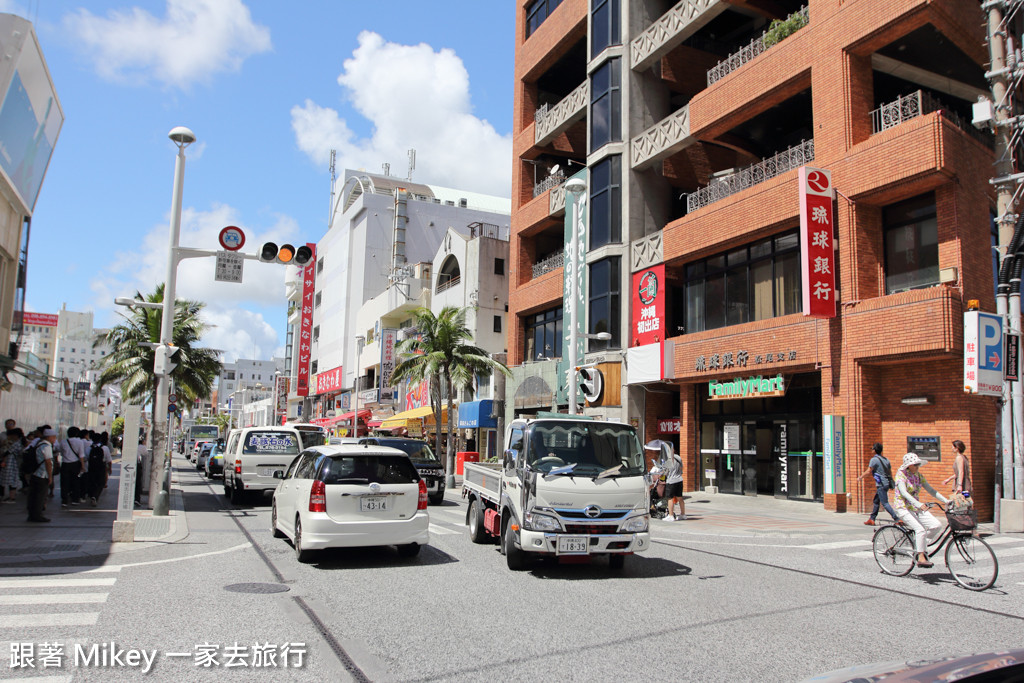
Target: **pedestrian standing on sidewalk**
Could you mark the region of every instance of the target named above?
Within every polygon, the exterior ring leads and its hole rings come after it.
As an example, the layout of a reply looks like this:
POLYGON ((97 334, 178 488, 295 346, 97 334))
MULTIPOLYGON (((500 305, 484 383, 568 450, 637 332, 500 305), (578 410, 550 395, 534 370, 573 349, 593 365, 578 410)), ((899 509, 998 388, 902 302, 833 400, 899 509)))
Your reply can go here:
POLYGON ((59 450, 60 456, 60 477, 61 507, 65 508, 77 504, 79 483, 80 476, 84 470, 80 456, 81 446, 74 443, 78 440, 79 431, 76 427, 72 426, 67 429, 67 437, 61 445, 59 450))
POLYGON ((112 451, 110 447, 110 440, 107 431, 100 433, 100 441, 103 451, 103 488, 105 491, 110 476, 112 472, 112 451))
POLYGON ((0 469, 0 483, 2 487, 4 503, 15 503, 17 492, 21 485, 19 473, 21 456, 26 446, 26 442, 23 431, 15 427, 5 432, 6 439, 0 469))
POLYGON ((927 506, 919 500, 920 490, 923 488, 943 503, 948 503, 947 499, 930 485, 919 469, 923 462, 916 454, 907 452, 903 458, 903 463, 895 477, 896 492, 894 502, 894 506, 901 521, 914 532, 915 548, 917 555, 917 565, 922 568, 930 568, 934 566, 929 560, 926 552, 927 544, 938 536, 942 526, 932 514, 927 511, 927 506))
POLYGON ((883 455, 883 445, 876 442, 873 446, 873 455, 869 462, 867 470, 859 476, 857 480, 862 480, 868 476, 872 476, 876 486, 876 490, 873 500, 872 512, 864 524, 869 526, 874 525, 881 505, 894 521, 898 520, 897 514, 889 502, 889 492, 895 486, 890 463, 883 455))
POLYGON ((91 432, 92 440, 88 446, 89 450, 88 463, 88 496, 92 507, 97 507, 99 497, 106 483, 106 466, 101 435, 97 433, 91 432))
POLYGON ((665 496, 668 502, 667 507, 666 521, 677 521, 686 519, 682 486, 683 478, 681 457, 675 453, 671 443, 662 441, 663 461, 667 470, 666 477, 665 496), (677 502, 679 507, 679 515, 674 515, 674 509, 677 502), (668 520, 671 514, 673 520, 668 520))
POLYGON ((53 455, 52 448, 57 438, 57 432, 49 427, 42 427, 39 436, 32 448, 37 468, 31 472, 29 477, 30 481, 27 507, 28 515, 27 522, 50 522, 50 519, 43 516, 48 491, 53 481, 53 455))
POLYGON ((942 484, 948 484, 952 481, 952 492, 962 494, 969 499, 973 493, 969 464, 965 454, 966 447, 963 441, 959 440, 953 440, 952 445, 955 456, 953 467, 953 475, 944 480, 942 484))

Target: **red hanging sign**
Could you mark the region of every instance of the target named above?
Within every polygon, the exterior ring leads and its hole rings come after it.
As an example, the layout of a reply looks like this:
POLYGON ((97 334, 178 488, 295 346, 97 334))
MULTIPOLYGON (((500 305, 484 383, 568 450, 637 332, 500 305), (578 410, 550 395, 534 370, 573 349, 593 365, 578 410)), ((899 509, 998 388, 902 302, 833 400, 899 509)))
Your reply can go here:
POLYGON ((829 318, 836 316, 836 296, 834 230, 834 221, 832 197, 833 191, 829 171, 804 166, 799 169, 800 192, 801 262, 803 314, 810 317, 829 318))
POLYGON ((633 277, 631 346, 637 346, 656 343, 665 339, 666 302, 665 289, 665 267, 663 263, 634 273, 633 277))
POLYGON ((298 349, 298 364, 296 388, 297 396, 309 396, 309 376, 312 336, 312 327, 315 290, 315 279, 316 247, 315 243, 307 243, 313 254, 307 266, 303 269, 302 310, 298 349))

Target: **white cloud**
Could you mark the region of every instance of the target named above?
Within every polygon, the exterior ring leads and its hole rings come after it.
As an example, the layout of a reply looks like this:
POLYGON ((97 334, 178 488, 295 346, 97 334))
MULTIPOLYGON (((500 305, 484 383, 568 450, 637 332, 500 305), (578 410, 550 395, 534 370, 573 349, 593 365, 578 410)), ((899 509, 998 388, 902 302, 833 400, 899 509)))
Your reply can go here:
POLYGON ((238 71, 246 58, 271 49, 270 30, 253 22, 248 7, 239 0, 167 0, 167 13, 160 19, 138 6, 126 11, 110 11, 106 17, 97 16, 83 8, 64 16, 64 26, 78 41, 94 63, 99 74, 105 79, 134 84, 156 82, 185 90, 193 82, 208 82, 216 73, 238 71))
POLYGON ((386 42, 379 34, 364 31, 351 58, 346 60, 338 81, 355 110, 373 125, 371 136, 359 139, 337 111, 308 100, 291 108, 292 125, 299 148, 318 164, 326 164, 331 149, 337 150, 339 168, 364 168, 378 172, 383 162, 389 162, 397 174, 405 175, 408 148, 417 149, 417 167, 413 177, 420 182, 508 197, 511 185, 511 135, 500 135, 490 123, 472 114, 469 77, 461 59, 450 49, 435 50, 426 43, 412 46, 386 42))
MULTIPOLYGON (((207 304, 203 314, 204 319, 215 327, 208 332, 203 345, 224 350, 228 360, 253 357, 254 347, 258 358, 268 359, 279 350, 280 340, 276 329, 283 329, 287 306, 284 296, 284 266, 245 260, 243 268, 243 283, 214 282, 215 258, 203 257, 182 260, 177 268, 176 298, 201 300, 207 304), (251 309, 279 309, 279 318, 270 323, 259 313, 251 309)), ((133 296, 137 291, 145 295, 151 293, 166 277, 169 226, 165 223, 154 226, 146 233, 136 251, 117 253, 111 264, 92 280, 93 304, 98 316, 106 317, 114 310, 113 299, 119 296, 133 296)), ((249 226, 232 206, 218 205, 206 212, 190 208, 183 210, 179 246, 219 251, 218 237, 220 230, 227 225, 240 226, 246 234, 245 252, 254 253, 257 245, 267 241, 295 243, 299 232, 296 222, 289 217, 279 216, 273 226, 249 226)), ((111 322, 116 323, 115 316, 109 315, 111 322)))

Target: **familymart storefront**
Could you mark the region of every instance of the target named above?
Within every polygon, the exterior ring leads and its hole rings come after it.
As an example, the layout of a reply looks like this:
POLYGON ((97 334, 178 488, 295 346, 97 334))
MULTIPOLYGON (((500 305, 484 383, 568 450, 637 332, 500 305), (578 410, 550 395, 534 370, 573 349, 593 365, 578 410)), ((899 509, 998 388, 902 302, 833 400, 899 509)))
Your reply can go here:
POLYGON ((722 493, 769 496, 810 501, 822 501, 824 497, 825 465, 822 429, 821 372, 744 375, 695 385, 699 450, 696 475, 698 488, 715 487, 722 493))

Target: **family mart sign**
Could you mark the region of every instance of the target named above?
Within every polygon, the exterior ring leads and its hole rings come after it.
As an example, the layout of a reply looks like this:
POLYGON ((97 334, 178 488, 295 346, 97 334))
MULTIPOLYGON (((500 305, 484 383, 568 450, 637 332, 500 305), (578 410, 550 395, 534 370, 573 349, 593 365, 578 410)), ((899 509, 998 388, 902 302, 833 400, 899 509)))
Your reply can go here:
POLYGON ((731 381, 723 382, 711 381, 708 386, 708 392, 709 400, 722 400, 778 396, 784 396, 785 392, 784 378, 781 374, 775 377, 766 378, 761 376, 745 378, 737 378, 731 381))

